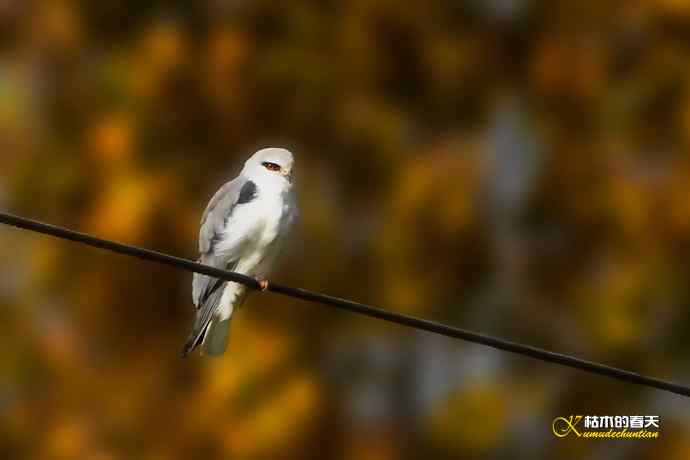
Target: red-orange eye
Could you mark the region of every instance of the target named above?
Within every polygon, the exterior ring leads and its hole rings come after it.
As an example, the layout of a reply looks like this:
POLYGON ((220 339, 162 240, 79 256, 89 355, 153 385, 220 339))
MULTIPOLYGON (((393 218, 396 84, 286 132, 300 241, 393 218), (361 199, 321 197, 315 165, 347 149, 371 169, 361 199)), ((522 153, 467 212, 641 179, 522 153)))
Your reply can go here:
POLYGON ((277 164, 270 162, 263 162, 262 165, 267 169, 271 171, 280 171, 281 167, 277 164))

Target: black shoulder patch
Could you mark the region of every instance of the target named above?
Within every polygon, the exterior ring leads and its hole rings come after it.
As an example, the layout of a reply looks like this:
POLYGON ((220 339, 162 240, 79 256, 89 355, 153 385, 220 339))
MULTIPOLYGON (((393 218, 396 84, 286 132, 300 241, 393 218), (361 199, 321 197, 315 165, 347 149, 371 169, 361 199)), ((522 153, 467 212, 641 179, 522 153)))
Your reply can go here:
POLYGON ((257 187, 255 183, 251 181, 247 181, 243 186, 240 191, 239 197, 237 203, 238 204, 243 204, 248 203, 254 200, 257 196, 257 187))

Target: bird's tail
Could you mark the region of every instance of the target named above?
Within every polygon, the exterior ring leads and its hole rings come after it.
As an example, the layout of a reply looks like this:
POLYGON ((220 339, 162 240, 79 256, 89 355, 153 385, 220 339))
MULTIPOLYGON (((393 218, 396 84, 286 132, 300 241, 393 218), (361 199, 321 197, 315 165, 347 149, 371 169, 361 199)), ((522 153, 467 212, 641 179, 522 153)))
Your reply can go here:
POLYGON ((216 286, 197 311, 195 322, 191 333, 181 352, 182 357, 185 357, 204 342, 213 321, 213 317, 221 302, 226 282, 216 286))
POLYGON ((217 356, 223 354, 227 348, 229 336, 231 316, 226 319, 214 318, 210 323, 207 329, 203 342, 205 353, 211 356, 217 356))
POLYGON ((240 284, 223 282, 223 285, 216 289, 214 288, 209 296, 197 312, 197 316, 193 330, 182 351, 182 357, 186 356, 203 343, 205 353, 212 356, 221 355, 226 349, 228 344, 230 323, 234 309, 240 307, 246 298, 247 292, 246 288, 240 284))

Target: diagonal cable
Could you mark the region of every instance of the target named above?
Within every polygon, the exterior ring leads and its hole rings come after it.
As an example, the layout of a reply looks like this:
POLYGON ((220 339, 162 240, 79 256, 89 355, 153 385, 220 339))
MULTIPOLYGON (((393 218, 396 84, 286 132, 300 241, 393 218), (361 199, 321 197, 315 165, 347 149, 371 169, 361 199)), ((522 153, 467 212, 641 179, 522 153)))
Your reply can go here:
MULTIPOLYGON (((685 396, 690 398, 690 387, 595 362, 510 341, 408 315, 396 313, 353 301, 271 282, 268 286, 268 291, 311 302, 340 309, 417 329, 488 346, 497 349, 619 380, 634 384, 658 389, 685 396)), ((259 282, 254 278, 238 273, 215 268, 163 253, 99 238, 94 236, 7 213, 0 213, 0 223, 31 231, 154 262, 230 281, 241 283, 255 289, 260 289, 259 282)))

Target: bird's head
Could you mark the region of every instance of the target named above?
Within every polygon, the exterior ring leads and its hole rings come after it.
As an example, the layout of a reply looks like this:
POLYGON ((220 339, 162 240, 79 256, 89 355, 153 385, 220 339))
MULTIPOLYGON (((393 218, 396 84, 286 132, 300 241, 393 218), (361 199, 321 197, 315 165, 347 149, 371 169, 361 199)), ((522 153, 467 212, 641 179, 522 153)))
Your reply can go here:
POLYGON ((243 173, 248 177, 260 179, 261 178, 271 180, 285 180, 292 183, 293 155, 289 150, 281 148, 274 148, 272 147, 259 150, 246 161, 244 166, 243 173))

